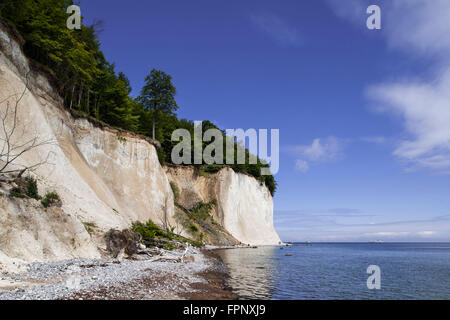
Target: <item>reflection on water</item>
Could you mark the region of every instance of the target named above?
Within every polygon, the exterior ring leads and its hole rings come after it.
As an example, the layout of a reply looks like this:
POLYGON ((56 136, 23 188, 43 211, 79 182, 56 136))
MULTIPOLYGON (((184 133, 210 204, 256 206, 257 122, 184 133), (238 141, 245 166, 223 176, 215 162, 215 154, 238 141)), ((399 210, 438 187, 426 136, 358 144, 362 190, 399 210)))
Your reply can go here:
POLYGON ((275 254, 277 247, 261 247, 257 249, 248 248, 240 249, 233 249, 217 250, 216 252, 223 260, 227 266, 230 275, 229 284, 240 298, 247 299, 271 299, 274 291, 274 282, 275 270, 277 266, 277 258, 275 254))

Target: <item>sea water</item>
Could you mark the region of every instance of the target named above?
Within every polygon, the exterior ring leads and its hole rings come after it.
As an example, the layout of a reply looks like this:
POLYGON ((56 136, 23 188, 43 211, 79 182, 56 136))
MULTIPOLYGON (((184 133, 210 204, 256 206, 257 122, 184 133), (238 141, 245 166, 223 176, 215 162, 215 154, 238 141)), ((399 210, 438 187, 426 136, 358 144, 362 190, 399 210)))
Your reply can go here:
POLYGON ((287 247, 266 247, 218 250, 217 252, 222 258, 227 266, 230 276, 228 283, 242 299, 409 299, 450 299, 450 243, 319 243, 305 244, 297 243, 287 247), (381 283, 380 289, 368 289, 367 280, 372 275, 367 273, 370 265, 378 266, 380 271, 379 279, 381 283))

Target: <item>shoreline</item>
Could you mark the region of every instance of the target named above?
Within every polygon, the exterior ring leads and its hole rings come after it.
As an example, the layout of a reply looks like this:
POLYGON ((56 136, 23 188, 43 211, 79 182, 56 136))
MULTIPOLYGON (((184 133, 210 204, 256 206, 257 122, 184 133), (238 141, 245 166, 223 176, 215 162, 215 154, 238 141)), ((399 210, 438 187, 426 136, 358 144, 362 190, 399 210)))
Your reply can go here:
POLYGON ((226 283, 230 276, 225 264, 218 254, 217 254, 211 249, 203 249, 202 252, 212 263, 211 267, 197 275, 201 276, 206 282, 204 283, 197 283, 192 285, 197 289, 201 289, 199 292, 188 292, 183 297, 189 300, 237 300, 240 298, 233 291, 231 287, 226 283))
POLYGON ((4 272, 0 274, 0 300, 181 300, 234 300, 239 299, 227 284, 228 272, 224 263, 217 254, 208 249, 192 249, 187 256, 180 250, 161 253, 157 261, 153 259, 111 259, 75 259, 46 262, 37 262, 31 263, 26 266, 27 271, 19 274, 4 272))

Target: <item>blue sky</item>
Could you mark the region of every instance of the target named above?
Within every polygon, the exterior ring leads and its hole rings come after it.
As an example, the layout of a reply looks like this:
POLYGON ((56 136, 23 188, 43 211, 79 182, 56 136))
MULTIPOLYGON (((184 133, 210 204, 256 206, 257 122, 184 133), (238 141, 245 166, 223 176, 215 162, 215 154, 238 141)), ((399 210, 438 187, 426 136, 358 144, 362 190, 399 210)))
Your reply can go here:
POLYGON ((130 78, 134 95, 138 93, 150 68, 161 69, 172 75, 178 91, 179 116, 194 120, 210 119, 223 128, 280 129, 280 170, 276 177, 279 186, 275 198, 275 225, 282 239, 288 241, 362 241, 380 239, 387 241, 450 241, 450 2, 446 0, 345 0, 281 0, 212 1, 208 0, 178 1, 114 1, 93 0, 81 2, 82 13, 88 23, 96 19, 105 21, 100 37, 106 57, 130 78), (382 30, 366 29, 366 8, 371 4, 379 4, 382 14, 382 30))

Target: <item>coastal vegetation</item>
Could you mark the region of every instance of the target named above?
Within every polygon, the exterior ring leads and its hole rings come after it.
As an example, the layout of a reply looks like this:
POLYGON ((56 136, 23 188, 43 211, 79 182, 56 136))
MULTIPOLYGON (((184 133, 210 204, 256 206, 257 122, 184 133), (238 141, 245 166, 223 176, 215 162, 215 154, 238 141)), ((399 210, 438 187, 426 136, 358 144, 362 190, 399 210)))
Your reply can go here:
POLYGON ((98 228, 96 224, 97 223, 91 222, 82 222, 87 232, 91 235, 92 235, 94 231, 98 228))
POLYGON ((200 248, 203 244, 202 242, 186 238, 176 234, 171 230, 163 230, 151 220, 144 223, 140 222, 136 222, 132 224, 131 229, 133 232, 140 235, 143 243, 147 246, 158 246, 163 248, 167 250, 171 250, 175 249, 176 244, 181 242, 188 243, 192 245, 200 248))
POLYGON ((52 191, 47 193, 46 194, 41 202, 44 207, 47 208, 51 206, 56 204, 61 201, 60 197, 59 196, 56 192, 52 191))
MULTIPOLYGON (((161 70, 151 69, 145 80, 145 84, 138 96, 132 96, 130 82, 125 74, 116 70, 114 63, 107 61, 101 49, 98 34, 101 27, 101 21, 88 26, 82 25, 80 30, 69 30, 66 25, 67 15, 65 9, 74 3, 69 0, 49 0, 45 1, 23 0, 4 0, 0 5, 0 18, 19 32, 24 41, 23 49, 26 55, 41 69, 52 75, 57 92, 63 99, 65 108, 75 111, 111 126, 149 137, 160 142, 162 147, 158 149, 158 156, 161 163, 171 163, 171 152, 176 143, 170 140, 175 129, 187 129, 194 138, 194 122, 184 119, 179 119, 175 113, 179 107, 175 99, 176 89, 170 75, 161 70)), ((250 152, 246 150, 246 164, 236 164, 237 150, 240 146, 235 139, 234 164, 228 165, 235 171, 253 176, 267 186, 273 196, 276 189, 276 183, 273 175, 261 175, 261 168, 268 167, 267 163, 258 158, 256 164, 249 164, 250 152)), ((216 173, 225 165, 203 163, 193 165, 200 173, 216 173)), ((220 129, 211 122, 205 119, 202 126, 203 133, 212 128, 220 129)), ((117 136, 120 141, 123 136, 117 136)), ((195 146, 192 138, 191 145, 195 146)), ((202 147, 207 145, 204 141, 202 147)))
POLYGON ((39 196, 37 183, 36 179, 30 176, 29 176, 25 178, 26 195, 31 198, 38 200, 39 200, 42 198, 39 196))
POLYGON ((31 176, 24 177, 26 178, 18 177, 13 181, 13 186, 9 193, 10 196, 16 198, 29 198, 42 201, 40 202, 44 208, 48 208, 52 206, 59 206, 61 203, 61 199, 59 195, 55 191, 47 192, 43 198, 39 193, 37 182, 35 178, 31 176))
MULTIPOLYGON (((211 201, 207 202, 200 201, 191 206, 189 209, 184 206, 179 202, 175 200, 176 211, 175 218, 177 222, 177 227, 182 226, 184 230, 187 230, 193 238, 200 242, 212 243, 226 245, 233 244, 234 239, 215 219, 212 214, 213 210, 217 208, 217 199, 212 199, 211 201)), ((174 184, 175 188, 176 184, 174 184)))

